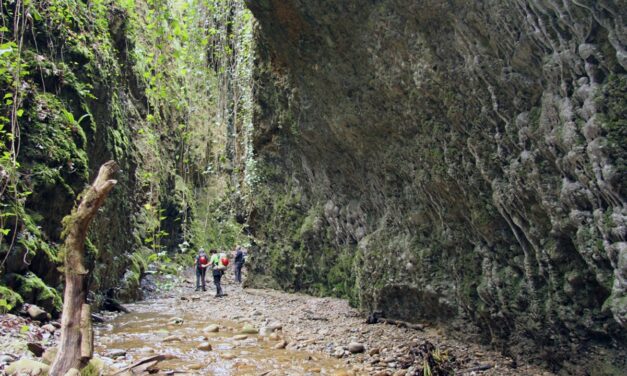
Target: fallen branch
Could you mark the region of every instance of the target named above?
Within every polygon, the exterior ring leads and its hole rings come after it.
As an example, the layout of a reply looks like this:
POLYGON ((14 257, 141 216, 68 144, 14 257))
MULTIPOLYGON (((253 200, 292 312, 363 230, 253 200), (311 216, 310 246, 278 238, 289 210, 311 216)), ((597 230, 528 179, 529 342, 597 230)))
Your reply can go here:
POLYGON ((129 366, 120 370, 113 374, 114 376, 122 373, 136 368, 149 363, 156 362, 153 364, 146 366, 146 370, 147 369, 153 366, 157 363, 161 361, 172 359, 176 359, 176 356, 168 354, 163 355, 159 354, 160 355, 149 356, 151 357, 144 358, 129 366))

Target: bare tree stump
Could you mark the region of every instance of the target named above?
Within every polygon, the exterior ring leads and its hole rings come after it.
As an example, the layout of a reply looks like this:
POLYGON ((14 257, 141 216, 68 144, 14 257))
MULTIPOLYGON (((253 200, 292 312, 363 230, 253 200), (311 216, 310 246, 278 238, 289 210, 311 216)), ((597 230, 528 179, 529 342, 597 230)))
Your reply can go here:
POLYGON ((61 336, 59 350, 50 370, 50 376, 62 376, 72 368, 80 369, 86 365, 92 357, 93 349, 93 334, 90 317, 91 309, 86 302, 86 278, 88 271, 84 264, 84 245, 89 225, 106 198, 117 182, 111 178, 119 169, 115 161, 109 161, 101 166, 94 183, 81 193, 82 199, 78 207, 68 216, 63 219, 65 241, 64 245, 65 257, 64 267, 65 271, 65 286, 61 328, 61 336))

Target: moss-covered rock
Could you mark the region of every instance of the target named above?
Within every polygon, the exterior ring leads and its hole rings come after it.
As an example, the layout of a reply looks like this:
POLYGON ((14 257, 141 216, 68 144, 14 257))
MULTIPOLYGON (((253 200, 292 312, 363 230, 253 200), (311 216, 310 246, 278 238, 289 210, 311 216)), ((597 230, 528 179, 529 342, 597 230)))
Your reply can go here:
POLYGON ((3 285, 0 285, 0 313, 7 313, 14 310, 19 308, 23 302, 23 298, 17 293, 11 289, 3 285))

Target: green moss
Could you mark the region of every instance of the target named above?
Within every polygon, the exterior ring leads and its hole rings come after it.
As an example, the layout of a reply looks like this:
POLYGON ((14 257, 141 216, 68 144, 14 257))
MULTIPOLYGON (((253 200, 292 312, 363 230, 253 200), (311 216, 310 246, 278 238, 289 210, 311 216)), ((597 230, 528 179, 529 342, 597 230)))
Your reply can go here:
POLYGON ((0 313, 2 314, 7 313, 20 306, 23 304, 23 300, 20 295, 4 285, 0 285, 0 313))
POLYGON ((18 285, 17 292, 26 300, 41 306, 45 309, 51 311, 54 313, 60 313, 62 309, 62 299, 58 291, 55 289, 46 285, 40 278, 29 271, 25 276, 19 275, 12 275, 18 285))

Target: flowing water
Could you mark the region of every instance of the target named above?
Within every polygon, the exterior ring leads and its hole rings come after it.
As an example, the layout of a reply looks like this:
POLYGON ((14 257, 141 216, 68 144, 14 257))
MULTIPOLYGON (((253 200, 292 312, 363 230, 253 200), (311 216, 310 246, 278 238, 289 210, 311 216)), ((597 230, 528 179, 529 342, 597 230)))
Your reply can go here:
POLYGON ((181 309, 175 300, 160 299, 130 305, 131 313, 119 315, 110 322, 96 326, 96 353, 105 357, 115 349, 126 350, 125 356, 109 362, 113 367, 121 369, 142 359, 159 354, 174 355, 173 359, 160 362, 157 366, 161 373, 175 374, 180 373, 208 375, 309 375, 317 374, 332 375, 345 375, 345 364, 339 360, 320 353, 310 353, 302 351, 275 348, 277 340, 266 335, 250 334, 243 340, 241 332, 245 322, 224 320, 214 321, 195 311, 181 309), (202 330, 210 324, 220 325, 219 333, 206 333, 202 330), (206 341, 213 347, 210 351, 199 350, 197 346, 206 341), (183 318, 182 324, 171 323, 174 318, 183 318))

